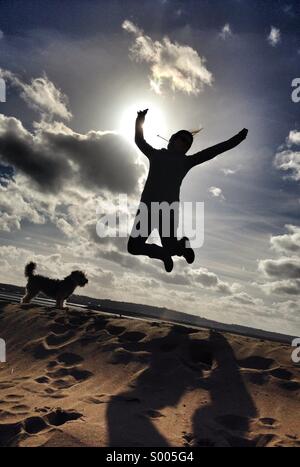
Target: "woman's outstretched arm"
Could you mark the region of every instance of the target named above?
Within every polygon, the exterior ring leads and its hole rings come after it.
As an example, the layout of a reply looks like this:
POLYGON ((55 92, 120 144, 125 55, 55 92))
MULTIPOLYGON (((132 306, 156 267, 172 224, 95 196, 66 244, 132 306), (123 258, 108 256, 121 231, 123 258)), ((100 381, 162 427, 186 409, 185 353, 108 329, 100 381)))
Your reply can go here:
POLYGON ((138 111, 138 114, 136 119, 135 128, 135 142, 136 144, 143 153, 150 159, 153 154, 155 151, 155 149, 145 141, 143 131, 143 126, 148 109, 147 109, 143 111, 138 111))
POLYGON ((244 129, 228 140, 220 143, 209 148, 203 150, 191 156, 188 156, 186 162, 189 170, 193 167, 209 160, 224 152, 234 148, 242 142, 247 137, 248 131, 247 129, 244 129))

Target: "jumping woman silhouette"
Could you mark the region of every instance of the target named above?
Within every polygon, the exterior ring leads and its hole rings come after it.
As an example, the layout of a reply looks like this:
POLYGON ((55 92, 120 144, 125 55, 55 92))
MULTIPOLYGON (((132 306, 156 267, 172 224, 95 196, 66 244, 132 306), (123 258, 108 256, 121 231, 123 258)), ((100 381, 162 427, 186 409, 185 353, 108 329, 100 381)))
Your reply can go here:
POLYGON ((138 112, 135 127, 135 143, 148 159, 150 163, 148 176, 141 197, 141 201, 148 209, 148 219, 147 226, 140 229, 141 217, 141 204, 138 209, 133 229, 128 242, 128 252, 134 255, 144 255, 162 260, 167 272, 171 272, 173 268, 172 256, 183 256, 190 265, 194 260, 195 256, 187 238, 177 239, 178 213, 171 211, 169 235, 164 235, 161 218, 154 225, 151 216, 151 203, 161 203, 166 202, 170 204, 179 201, 180 188, 183 180, 190 169, 207 161, 226 151, 230 150, 240 144, 247 136, 248 130, 244 129, 228 140, 201 151, 191 156, 186 155, 193 142, 193 134, 186 130, 181 130, 171 136, 167 147, 159 150, 155 149, 145 141, 143 133, 143 126, 148 109, 138 112), (145 243, 155 227, 158 231, 161 239, 162 246, 145 243), (132 233, 140 230, 142 232, 137 235, 132 233))

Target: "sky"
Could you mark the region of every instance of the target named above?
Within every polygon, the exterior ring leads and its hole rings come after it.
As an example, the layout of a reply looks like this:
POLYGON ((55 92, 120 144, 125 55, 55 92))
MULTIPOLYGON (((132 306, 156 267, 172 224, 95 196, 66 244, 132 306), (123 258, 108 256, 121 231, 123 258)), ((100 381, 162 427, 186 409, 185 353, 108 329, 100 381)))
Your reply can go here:
POLYGON ((84 269, 89 277, 89 285, 79 292, 90 296, 165 307, 219 321, 296 335, 300 335, 300 229, 299 218, 300 196, 300 104, 292 100, 292 81, 300 76, 300 41, 299 26, 300 6, 298 1, 230 0, 155 0, 139 2, 135 0, 35 1, 2 0, 0 24, 0 77, 6 88, 6 102, 0 102, 0 281, 25 286, 24 267, 27 260, 37 261, 39 273, 62 278, 74 269, 84 269), (120 194, 127 196, 131 214, 136 209, 149 164, 133 142, 136 111, 149 107, 144 129, 147 141, 158 149, 166 146, 158 134, 168 139, 178 129, 204 128, 195 138, 190 154, 227 139, 246 127, 249 131, 247 140, 236 148, 192 170, 184 180, 181 190, 181 200, 204 202, 204 245, 196 250, 196 259, 193 265, 187 265, 182 258, 176 258, 173 272, 167 275, 160 261, 127 254, 126 237, 100 238, 95 231, 100 214, 110 214, 115 211, 120 194))

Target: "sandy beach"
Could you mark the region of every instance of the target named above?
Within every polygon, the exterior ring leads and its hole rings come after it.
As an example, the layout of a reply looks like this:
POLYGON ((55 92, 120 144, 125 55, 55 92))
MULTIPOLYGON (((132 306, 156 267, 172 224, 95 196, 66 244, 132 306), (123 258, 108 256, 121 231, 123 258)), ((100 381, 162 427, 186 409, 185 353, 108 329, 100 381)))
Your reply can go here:
POLYGON ((7 362, 0 364, 0 446, 127 446, 171 447, 268 446, 300 446, 300 424, 298 415, 300 404, 300 367, 291 361, 291 347, 288 345, 223 333, 195 329, 167 323, 115 317, 88 310, 60 310, 39 306, 2 303, 0 313, 1 337, 6 340, 7 362))

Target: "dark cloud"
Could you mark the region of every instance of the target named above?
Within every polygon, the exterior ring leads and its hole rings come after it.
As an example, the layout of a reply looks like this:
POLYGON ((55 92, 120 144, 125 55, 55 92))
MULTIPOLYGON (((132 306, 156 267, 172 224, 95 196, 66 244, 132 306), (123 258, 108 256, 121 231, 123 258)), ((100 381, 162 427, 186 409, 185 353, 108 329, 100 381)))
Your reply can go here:
POLYGON ((21 171, 35 183, 42 192, 57 192, 67 182, 81 184, 90 189, 98 188, 117 193, 133 194, 137 189, 138 178, 143 171, 142 167, 135 162, 134 150, 125 139, 115 133, 90 132, 86 134, 79 134, 62 125, 57 128, 54 123, 55 132, 50 130, 52 125, 48 124, 47 129, 42 126, 32 133, 26 130, 20 121, 12 117, 6 117, 0 114, 0 157, 2 161, 12 166, 17 170, 21 171))
POLYGON ((265 292, 269 294, 288 295, 300 295, 300 279, 296 280, 285 280, 267 283, 261 286, 261 287, 265 292))
POLYGON ((260 261, 259 268, 264 274, 270 278, 285 279, 300 279, 300 258, 281 258, 276 260, 269 259, 260 261))
POLYGON ((52 150, 64 155, 68 159, 73 161, 78 167, 77 173, 81 182, 88 188, 95 187, 106 189, 115 193, 126 193, 130 194, 136 191, 138 179, 142 171, 142 167, 135 163, 133 150, 124 138, 115 133, 103 133, 91 131, 85 135, 79 135, 75 133, 65 134, 45 133, 45 138, 52 150))
POLYGON ((60 158, 58 154, 49 152, 48 148, 44 146, 42 142, 24 129, 21 123, 16 118, 0 116, 0 156, 2 161, 9 164, 26 175, 43 191, 57 191, 62 184, 63 180, 71 176, 71 168, 68 160, 64 158, 60 158))

